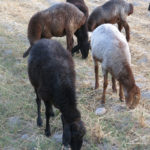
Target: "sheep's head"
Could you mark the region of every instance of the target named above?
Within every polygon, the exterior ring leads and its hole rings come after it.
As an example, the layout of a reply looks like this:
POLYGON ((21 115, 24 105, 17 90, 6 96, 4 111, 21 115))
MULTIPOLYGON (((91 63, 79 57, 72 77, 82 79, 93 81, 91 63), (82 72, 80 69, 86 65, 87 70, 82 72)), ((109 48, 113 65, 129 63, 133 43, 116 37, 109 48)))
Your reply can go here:
POLYGON ((83 60, 84 59, 88 57, 88 55, 90 47, 90 42, 88 41, 84 41, 86 42, 83 42, 82 46, 80 48, 83 60))
POLYGON ((129 91, 129 92, 126 97, 126 102, 127 106, 131 109, 133 109, 139 104, 140 98, 141 96, 139 87, 135 85, 133 89, 129 91))
POLYGON ((98 18, 95 18, 95 15, 92 13, 89 17, 87 23, 88 27, 88 31, 92 32, 96 27, 97 25, 96 26, 97 23, 96 22, 98 18))
POLYGON ((84 136, 86 131, 84 125, 84 123, 80 120, 81 121, 77 121, 72 124, 71 125, 70 130, 71 128, 71 144, 70 142, 71 148, 73 150, 80 150, 83 142, 83 136, 84 136))
POLYGON ((95 19, 91 16, 89 16, 88 21, 87 25, 88 23, 88 31, 92 32, 96 27, 96 19, 95 19))
POLYGON ((86 131, 84 125, 84 123, 80 120, 73 122, 75 123, 70 124, 66 123, 63 119, 63 146, 62 150, 66 150, 67 149, 69 150, 71 146, 71 149, 74 150, 80 150, 82 146, 83 140, 83 136, 84 136, 86 131))
POLYGON ((128 15, 128 16, 132 14, 133 12, 133 6, 130 2, 129 4, 128 15))

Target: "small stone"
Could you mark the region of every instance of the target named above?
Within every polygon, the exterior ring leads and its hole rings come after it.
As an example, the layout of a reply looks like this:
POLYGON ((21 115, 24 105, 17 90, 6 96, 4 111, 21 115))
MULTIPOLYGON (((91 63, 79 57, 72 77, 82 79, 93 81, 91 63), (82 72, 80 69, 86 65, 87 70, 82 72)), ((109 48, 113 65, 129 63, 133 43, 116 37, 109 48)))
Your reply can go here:
POLYGON ((144 63, 148 63, 148 61, 147 57, 141 57, 143 58, 139 59, 137 63, 140 64, 144 63))
POLYGON ((16 127, 15 126, 20 124, 20 118, 17 116, 13 116, 15 117, 10 117, 8 121, 8 126, 14 128, 12 127, 16 127))
POLYGON ((150 91, 145 91, 147 92, 142 92, 141 96, 144 98, 149 99, 150 99, 150 91))
POLYGON ((52 138, 57 142, 60 143, 62 143, 62 133, 58 133, 56 132, 53 136, 52 138))
POLYGON ((0 74, 0 78, 1 80, 5 77, 4 76, 0 74))
POLYGON ((53 0, 47 0, 49 4, 53 5, 57 3, 58 2, 54 2, 53 0))
POLYGON ((5 43, 6 42, 6 38, 0 36, 0 41, 1 43, 5 43))
POLYGON ((124 106, 118 105, 116 105, 111 108, 116 112, 122 111, 126 110, 126 107, 124 106))
POLYGON ((132 6, 139 6, 141 4, 139 3, 134 1, 132 4, 134 5, 132 6))
POLYGON ((29 138, 29 135, 27 134, 25 134, 21 136, 21 139, 25 140, 29 138))
POLYGON ((103 107, 101 108, 97 108, 95 112, 96 115, 102 115, 106 113, 106 109, 103 107))
POLYGON ((17 150, 15 148, 11 147, 7 147, 2 150, 17 150))
POLYGON ((4 53, 4 55, 11 55, 12 54, 12 50, 5 50, 4 53))

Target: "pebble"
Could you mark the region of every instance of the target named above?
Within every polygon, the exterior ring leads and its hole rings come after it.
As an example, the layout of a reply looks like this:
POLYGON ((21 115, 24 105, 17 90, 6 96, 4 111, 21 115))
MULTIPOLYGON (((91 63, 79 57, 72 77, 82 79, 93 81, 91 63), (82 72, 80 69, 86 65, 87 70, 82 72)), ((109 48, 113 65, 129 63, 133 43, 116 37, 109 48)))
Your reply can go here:
POLYGON ((29 138, 29 135, 27 134, 25 134, 21 136, 21 139, 25 140, 29 138))
POLYGON ((97 108, 95 112, 96 115, 102 115, 106 113, 106 109, 103 107, 101 108, 97 108))
POLYGON ((17 116, 12 116, 14 117, 10 117, 8 120, 8 126, 14 128, 15 126, 20 124, 20 118, 17 116))
POLYGON ((62 143, 62 133, 58 133, 56 132, 52 137, 56 142, 61 143, 62 143))

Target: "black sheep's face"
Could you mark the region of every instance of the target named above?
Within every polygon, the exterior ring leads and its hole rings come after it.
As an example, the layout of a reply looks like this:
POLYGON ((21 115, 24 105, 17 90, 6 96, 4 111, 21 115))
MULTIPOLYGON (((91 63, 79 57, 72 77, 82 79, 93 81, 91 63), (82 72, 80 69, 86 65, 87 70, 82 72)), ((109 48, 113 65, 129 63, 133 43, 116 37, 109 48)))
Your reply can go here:
POLYGON ((82 146, 83 140, 83 136, 85 135, 86 131, 85 126, 84 128, 84 124, 80 119, 80 121, 73 123, 70 128, 71 132, 71 141, 70 145, 72 150, 80 150, 82 146))
POLYGON ((84 42, 86 43, 82 45, 80 49, 81 49, 82 58, 85 59, 89 56, 88 55, 90 47, 90 42, 86 41, 88 42, 84 42))

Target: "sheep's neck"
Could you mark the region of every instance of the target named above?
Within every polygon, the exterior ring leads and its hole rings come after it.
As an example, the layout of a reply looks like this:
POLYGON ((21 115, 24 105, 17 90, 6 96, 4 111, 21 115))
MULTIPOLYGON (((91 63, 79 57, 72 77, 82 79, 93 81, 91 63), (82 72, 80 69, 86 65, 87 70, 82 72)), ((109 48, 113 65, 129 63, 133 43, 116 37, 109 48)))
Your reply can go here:
POLYGON ((120 83, 122 84, 124 89, 125 93, 127 93, 135 86, 135 82, 133 74, 129 64, 125 64, 124 67, 124 69, 122 73, 120 73, 119 78, 120 83))
POLYGON ((72 106, 68 105, 65 105, 65 106, 61 108, 61 112, 65 119, 68 123, 72 123, 77 120, 81 118, 81 117, 80 113, 76 107, 76 105, 70 105, 72 106))

